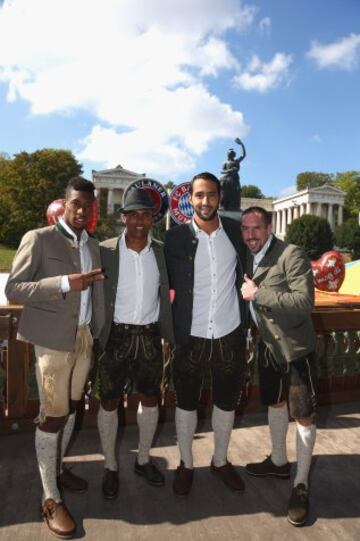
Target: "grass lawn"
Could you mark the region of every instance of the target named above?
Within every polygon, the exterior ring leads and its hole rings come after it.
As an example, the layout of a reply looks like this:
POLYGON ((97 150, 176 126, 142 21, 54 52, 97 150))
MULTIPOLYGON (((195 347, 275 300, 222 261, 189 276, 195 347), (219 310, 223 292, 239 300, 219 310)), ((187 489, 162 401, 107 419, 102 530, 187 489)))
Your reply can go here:
POLYGON ((0 272, 9 272, 10 270, 11 264, 13 259, 16 252, 16 250, 4 246, 0 244, 0 272))

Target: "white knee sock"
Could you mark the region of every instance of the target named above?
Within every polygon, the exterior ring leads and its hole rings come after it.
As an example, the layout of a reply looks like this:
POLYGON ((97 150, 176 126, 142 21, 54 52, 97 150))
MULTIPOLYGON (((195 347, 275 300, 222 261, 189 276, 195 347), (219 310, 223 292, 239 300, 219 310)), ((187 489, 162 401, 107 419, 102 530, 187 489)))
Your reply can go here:
POLYGON ((214 451, 213 462, 216 467, 224 466, 227 462, 227 452, 231 434, 233 428, 235 413, 235 411, 225 411, 220 409, 214 405, 212 413, 212 426, 214 433, 214 451))
POLYGON ((270 433, 272 447, 271 458, 272 462, 277 466, 281 466, 287 463, 286 439, 288 428, 288 409, 286 404, 282 407, 268 407, 268 418, 270 433))
POLYGON ((60 465, 60 473, 62 473, 63 469, 63 459, 66 453, 67 448, 73 432, 75 423, 76 412, 72 412, 74 413, 70 413, 68 417, 65 425, 62 432, 61 446, 60 465))
POLYGON ((294 481, 294 486, 296 486, 300 483, 304 483, 308 487, 308 479, 311 463, 313 450, 316 438, 316 425, 312 424, 308 426, 300 425, 297 421, 296 426, 297 430, 296 437, 297 468, 297 472, 294 481))
POLYGON ((105 410, 100 404, 97 418, 99 435, 105 460, 104 467, 113 471, 117 471, 118 467, 115 454, 116 452, 116 445, 118 426, 118 413, 117 409, 110 411, 105 410))
POLYGON ((175 414, 175 421, 177 436, 181 459, 187 469, 192 469, 193 467, 192 444, 197 424, 197 410, 189 411, 177 407, 175 414))
POLYGON ((137 422, 139 429, 139 444, 137 462, 141 465, 146 464, 150 459, 149 453, 157 426, 159 415, 159 409, 157 405, 153 407, 143 407, 140 401, 137 412, 137 422))
POLYGON ((35 445, 38 464, 44 493, 43 496, 44 500, 51 498, 55 500, 55 502, 61 502, 61 497, 57 485, 57 469, 58 447, 58 441, 59 433, 44 432, 37 427, 35 434, 35 445))

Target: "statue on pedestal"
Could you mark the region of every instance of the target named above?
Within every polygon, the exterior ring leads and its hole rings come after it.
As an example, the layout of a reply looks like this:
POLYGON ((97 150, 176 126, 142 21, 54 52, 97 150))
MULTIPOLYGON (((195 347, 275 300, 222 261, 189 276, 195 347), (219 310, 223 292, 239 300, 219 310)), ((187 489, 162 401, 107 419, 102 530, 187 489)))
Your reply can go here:
POLYGON ((223 165, 220 178, 222 193, 220 205, 224 210, 233 211, 240 211, 241 190, 239 173, 241 161, 246 157, 246 153, 245 146, 239 138, 235 138, 235 142, 242 148, 242 155, 236 158, 236 152, 231 147, 228 151, 227 161, 223 165))

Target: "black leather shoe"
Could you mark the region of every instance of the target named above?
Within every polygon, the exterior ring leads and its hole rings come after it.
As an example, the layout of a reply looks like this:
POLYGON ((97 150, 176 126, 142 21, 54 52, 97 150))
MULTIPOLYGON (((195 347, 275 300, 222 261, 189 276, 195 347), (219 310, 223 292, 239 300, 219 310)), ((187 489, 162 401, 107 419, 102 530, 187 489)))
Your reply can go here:
POLYGON ((102 487, 102 491, 105 499, 116 499, 118 493, 119 487, 118 472, 107 469, 105 469, 103 478, 102 487))
POLYGON ((134 472, 139 475, 145 478, 148 483, 153 486, 162 486, 165 484, 165 480, 164 476, 154 464, 150 461, 143 465, 138 464, 137 458, 134 467, 134 472))

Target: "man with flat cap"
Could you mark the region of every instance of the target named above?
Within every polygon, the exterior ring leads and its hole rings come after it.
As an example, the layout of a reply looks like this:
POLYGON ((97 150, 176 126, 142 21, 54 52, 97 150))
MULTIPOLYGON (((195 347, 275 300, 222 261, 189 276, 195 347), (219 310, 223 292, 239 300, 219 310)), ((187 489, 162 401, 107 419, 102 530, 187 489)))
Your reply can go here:
POLYGON ((101 354, 99 358, 97 378, 97 393, 101 401, 98 416, 98 427, 105 460, 105 468, 102 486, 103 494, 106 499, 116 499, 118 492, 118 462, 116 456, 116 442, 118 426, 118 409, 120 397, 136 389, 140 396, 137 418, 139 430, 139 446, 134 468, 135 473, 143 477, 150 485, 159 486, 164 485, 164 476, 151 460, 149 455, 158 420, 158 405, 163 369, 162 337, 168 342, 173 342, 173 334, 168 280, 162 245, 159 241, 152 239, 150 233, 153 222, 153 199, 145 189, 130 189, 125 195, 122 210, 122 220, 126 227, 124 233, 118 238, 109 239, 101 244, 101 257, 106 277, 105 290, 106 321, 100 338, 101 354))

